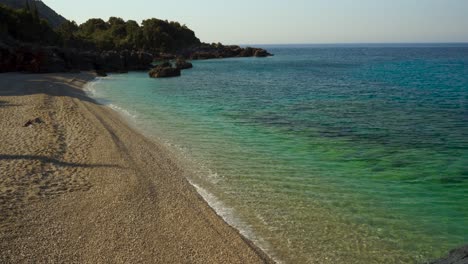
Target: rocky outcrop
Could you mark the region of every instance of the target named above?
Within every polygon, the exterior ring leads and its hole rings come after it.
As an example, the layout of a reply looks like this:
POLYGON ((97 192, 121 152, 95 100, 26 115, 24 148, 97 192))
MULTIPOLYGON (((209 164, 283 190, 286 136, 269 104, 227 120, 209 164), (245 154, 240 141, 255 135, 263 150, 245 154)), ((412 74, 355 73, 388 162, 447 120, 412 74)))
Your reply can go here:
POLYGON ((176 68, 181 69, 179 70, 189 69, 193 68, 193 64, 189 62, 188 62, 184 59, 182 58, 180 58, 176 60, 175 64, 176 68))
POLYGON ((273 56, 265 50, 263 49, 257 49, 254 53, 254 57, 264 57, 273 56))
POLYGON ((451 251, 447 257, 440 259, 430 263, 431 264, 467 264, 468 262, 468 245, 466 245, 462 247, 451 251))
POLYGON ((158 61, 168 61, 176 59, 177 57, 176 55, 168 53, 159 53, 158 55, 157 53, 154 59, 158 61))
POLYGON ((63 72, 66 67, 66 62, 52 49, 24 47, 11 48, 11 47, 4 45, 0 45, 0 72, 7 72, 14 71, 38 73, 55 72, 63 72))
MULTIPOLYGON (((108 51, 100 52, 79 50, 54 47, 45 47, 23 44, 12 41, 4 43, 0 41, 0 72, 17 71, 35 73, 86 71, 95 70, 103 75, 106 73, 115 72, 122 73, 130 71, 145 71, 151 69, 154 58, 152 54, 146 52, 125 50, 121 51, 108 51)), ((188 69, 194 67, 191 63, 186 61, 186 59, 199 60, 206 59, 241 57, 262 57, 273 56, 267 51, 263 49, 247 47, 248 48, 242 48, 238 46, 226 46, 219 44, 215 44, 209 45, 205 44, 194 48, 177 53, 178 58, 175 62, 176 69, 188 69)), ((175 59, 176 55, 164 53, 157 56, 166 58, 175 59)), ((171 75, 176 74, 176 71, 166 69, 162 75, 171 75)))
POLYGON ((29 45, 18 45, 10 46, 0 42, 0 72, 11 72, 15 71, 35 73, 62 72, 95 70, 99 72, 117 72, 140 71, 147 70, 152 67, 153 56, 149 53, 137 51, 112 51, 100 52, 80 51, 72 49, 66 49, 54 47, 38 47, 29 45))
POLYGON ((124 51, 125 66, 128 70, 133 71, 145 71, 152 67, 152 63, 154 59, 152 54, 147 52, 135 51, 124 51))
POLYGON ((97 58, 96 63, 100 69, 101 69, 107 72, 115 72, 122 73, 127 72, 127 70, 125 66, 125 60, 124 56, 120 52, 114 51, 105 51, 100 54, 97 58))
POLYGON ((254 48, 250 47, 242 48, 238 46, 225 46, 221 44, 212 44, 210 45, 202 45, 198 47, 188 50, 184 50, 180 55, 187 59, 198 60, 209 59, 222 58, 245 57, 261 57, 274 56, 265 50, 260 48, 254 48))
POLYGON ((176 68, 172 67, 172 64, 168 62, 165 62, 165 63, 158 65, 149 72, 149 76, 152 78, 159 78, 176 77, 181 75, 181 70, 178 68, 176 68))

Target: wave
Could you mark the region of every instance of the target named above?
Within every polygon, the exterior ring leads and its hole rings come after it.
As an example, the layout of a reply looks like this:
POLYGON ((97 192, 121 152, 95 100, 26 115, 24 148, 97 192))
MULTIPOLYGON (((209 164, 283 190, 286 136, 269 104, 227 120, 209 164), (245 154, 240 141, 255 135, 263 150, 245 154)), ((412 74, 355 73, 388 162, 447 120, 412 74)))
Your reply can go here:
POLYGON ((102 82, 102 77, 96 77, 95 79, 89 82, 85 85, 83 89, 85 93, 89 96, 94 98, 95 97, 97 96, 97 92, 96 87, 100 83, 102 82))
POLYGON ((112 103, 108 103, 107 106, 120 113, 127 117, 129 117, 133 119, 137 119, 138 117, 138 115, 134 113, 131 112, 131 111, 119 106, 112 103))
POLYGON ((261 238, 255 235, 249 225, 237 217, 234 209, 227 206, 214 195, 205 189, 198 185, 188 178, 187 179, 192 186, 194 186, 199 195, 207 202, 210 207, 214 209, 217 214, 227 223, 234 228, 239 231, 239 233, 250 240, 258 247, 263 251, 268 253, 276 262, 281 264, 282 262, 271 255, 272 251, 268 245, 268 243, 261 238))

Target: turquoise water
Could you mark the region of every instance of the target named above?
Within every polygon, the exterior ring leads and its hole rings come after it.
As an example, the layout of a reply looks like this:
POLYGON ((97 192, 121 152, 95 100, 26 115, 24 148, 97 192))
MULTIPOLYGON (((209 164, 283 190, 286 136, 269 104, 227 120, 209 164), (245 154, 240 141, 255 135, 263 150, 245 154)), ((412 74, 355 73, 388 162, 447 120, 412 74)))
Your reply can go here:
POLYGON ((444 255, 450 249, 468 242, 468 45, 435 46, 272 46, 267 48, 277 56, 269 58, 248 58, 196 61, 192 70, 184 71, 182 78, 166 79, 149 79, 146 73, 130 73, 98 79, 88 87, 92 96, 120 111, 148 135, 164 141, 192 170, 187 176, 197 185, 232 211, 237 227, 248 231, 248 235, 277 260, 288 263, 418 263, 444 255))

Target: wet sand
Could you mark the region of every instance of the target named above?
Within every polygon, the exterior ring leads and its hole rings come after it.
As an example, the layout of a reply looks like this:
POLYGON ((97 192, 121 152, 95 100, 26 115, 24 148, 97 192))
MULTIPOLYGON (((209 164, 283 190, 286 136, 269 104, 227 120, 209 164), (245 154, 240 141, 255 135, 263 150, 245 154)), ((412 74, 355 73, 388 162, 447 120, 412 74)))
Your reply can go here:
POLYGON ((95 77, 91 73, 34 75, 11 73, 0 76, 0 263, 249 263, 273 263, 270 258, 221 219, 186 180, 184 171, 162 144, 149 140, 128 126, 113 110, 99 104, 86 96, 82 89, 83 85, 95 77), (28 120, 33 121, 28 126, 24 126, 28 120))

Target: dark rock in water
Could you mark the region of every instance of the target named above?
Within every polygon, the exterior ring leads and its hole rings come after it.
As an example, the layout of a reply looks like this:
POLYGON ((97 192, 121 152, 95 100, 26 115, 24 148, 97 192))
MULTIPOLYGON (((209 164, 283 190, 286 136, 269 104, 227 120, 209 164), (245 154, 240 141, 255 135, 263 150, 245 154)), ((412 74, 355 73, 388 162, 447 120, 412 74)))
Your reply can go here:
POLYGON ((263 49, 247 47, 242 51, 240 56, 243 57, 266 57, 271 56, 273 55, 267 52, 267 51, 263 49))
POLYGON ((263 49, 250 47, 244 48, 237 46, 233 45, 229 46, 225 46, 219 43, 217 44, 203 44, 197 47, 185 50, 179 53, 185 58, 188 58, 193 60, 210 59, 221 58, 244 57, 261 57, 274 56, 263 49))
POLYGON ((155 66, 158 67, 164 67, 162 68, 171 67, 174 66, 169 62, 165 61, 167 62, 164 62, 158 65, 155 66))
POLYGON ((243 49, 240 54, 241 57, 250 57, 254 56, 255 52, 256 51, 252 48, 250 47, 246 47, 248 48, 243 49))
POLYGON ((193 68, 193 64, 189 62, 188 62, 184 59, 183 58, 179 58, 175 63, 176 68, 180 69, 181 70, 193 68))
POLYGON ((173 68, 171 63, 167 62, 157 66, 154 68, 149 72, 149 76, 152 78, 159 78, 176 77, 181 75, 181 70, 178 68, 173 68))
POLYGON ((432 264, 468 264, 468 245, 466 245, 462 247, 451 251, 447 257, 431 262, 429 263, 432 264))
POLYGON ((273 56, 265 50, 263 49, 257 49, 254 54, 255 57, 264 57, 273 56))
POLYGON ((208 52, 203 52, 199 51, 201 52, 195 52, 189 56, 193 60, 204 60, 209 59, 220 58, 217 54, 208 52))

